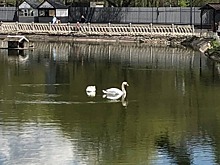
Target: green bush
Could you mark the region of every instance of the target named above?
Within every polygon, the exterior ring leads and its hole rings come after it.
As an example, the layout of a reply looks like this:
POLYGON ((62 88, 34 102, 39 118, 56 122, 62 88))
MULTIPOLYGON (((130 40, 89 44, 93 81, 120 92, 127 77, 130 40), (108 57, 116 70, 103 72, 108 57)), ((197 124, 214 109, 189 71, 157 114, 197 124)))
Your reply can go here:
POLYGON ((220 42, 217 40, 213 40, 212 42, 211 40, 211 45, 213 49, 220 49, 220 42))

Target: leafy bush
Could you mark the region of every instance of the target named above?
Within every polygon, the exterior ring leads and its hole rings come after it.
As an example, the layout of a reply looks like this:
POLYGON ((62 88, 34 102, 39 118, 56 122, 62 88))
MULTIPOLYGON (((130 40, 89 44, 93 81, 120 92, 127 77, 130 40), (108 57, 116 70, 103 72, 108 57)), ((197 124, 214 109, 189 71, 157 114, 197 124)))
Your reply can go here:
POLYGON ((220 48, 220 42, 218 40, 215 40, 211 41, 211 46, 215 49, 216 48, 220 48))

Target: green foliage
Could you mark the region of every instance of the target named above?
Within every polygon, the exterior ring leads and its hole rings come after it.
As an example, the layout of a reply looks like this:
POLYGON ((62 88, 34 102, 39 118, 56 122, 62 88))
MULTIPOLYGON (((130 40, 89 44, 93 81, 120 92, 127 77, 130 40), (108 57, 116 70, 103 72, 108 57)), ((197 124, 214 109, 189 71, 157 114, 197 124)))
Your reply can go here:
POLYGON ((190 4, 189 0, 179 0, 178 6, 179 5, 181 7, 186 7, 190 6, 190 4))
POLYGON ((220 49, 220 42, 219 41, 214 39, 214 40, 211 41, 211 49, 208 49, 207 52, 208 54, 212 54, 219 51, 220 49))
POLYGON ((211 42, 211 46, 215 49, 216 48, 220 48, 220 42, 218 40, 214 40, 211 42))

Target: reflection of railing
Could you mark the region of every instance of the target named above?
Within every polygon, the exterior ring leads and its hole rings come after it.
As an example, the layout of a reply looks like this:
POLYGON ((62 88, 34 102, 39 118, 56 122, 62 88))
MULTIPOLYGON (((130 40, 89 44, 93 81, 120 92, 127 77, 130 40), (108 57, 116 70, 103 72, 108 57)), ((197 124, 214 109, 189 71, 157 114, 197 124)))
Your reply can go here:
POLYGON ((93 62, 100 61, 105 61, 117 63, 122 63, 134 67, 138 66, 139 67, 167 67, 165 68, 174 67, 179 67, 188 65, 195 66, 199 66, 199 61, 200 56, 194 56, 195 52, 191 50, 187 49, 176 48, 164 47, 136 46, 135 44, 123 45, 90 45, 86 44, 56 43, 49 43, 47 44, 40 42, 36 43, 35 44, 34 54, 33 58, 40 58, 36 55, 44 54, 47 50, 50 57, 54 57, 54 49, 56 49, 56 61, 68 61, 89 62, 87 61, 93 62))
POLYGON ((84 60, 88 59, 88 60, 92 59, 97 60, 103 59, 110 62, 118 62, 134 67, 136 66, 141 67, 148 67, 152 66, 157 67, 167 67, 165 68, 174 67, 178 67, 188 65, 199 65, 199 60, 194 60, 195 56, 193 55, 195 51, 185 49, 165 47, 149 47, 125 46, 116 46, 112 45, 102 46, 98 45, 80 46, 79 44, 78 51, 81 56, 77 59, 80 60, 84 60))
POLYGON ((6 23, 1 22, 0 27, 0 33, 16 33, 39 34, 66 34, 66 35, 70 34, 74 34, 97 35, 122 35, 131 36, 129 35, 135 36, 139 35, 148 36, 171 36, 175 37, 180 36, 186 36, 199 35, 197 34, 196 34, 193 26, 185 25, 162 25, 144 24, 140 25, 130 24, 89 24, 91 23, 85 24, 69 24, 71 23, 63 24, 55 24, 47 23, 49 24, 43 23, 17 23, 19 22, 11 23, 6 23))

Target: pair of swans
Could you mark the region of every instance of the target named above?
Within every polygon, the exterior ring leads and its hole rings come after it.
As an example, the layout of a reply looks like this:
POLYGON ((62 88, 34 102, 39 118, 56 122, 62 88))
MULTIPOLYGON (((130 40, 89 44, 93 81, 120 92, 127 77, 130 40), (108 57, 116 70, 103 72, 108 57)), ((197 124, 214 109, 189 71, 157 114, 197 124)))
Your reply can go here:
MULTIPOLYGON (((125 86, 129 86, 128 83, 124 81, 123 83, 122 81, 121 88, 122 89, 114 88, 116 87, 110 88, 103 90, 101 91, 104 93, 103 98, 106 98, 112 100, 116 100, 122 97, 122 95, 124 99, 125 98, 127 93, 125 87, 125 86)), ((89 86, 86 88, 86 92, 88 96, 93 97, 95 96, 96 92, 96 87, 94 86, 89 86)))

